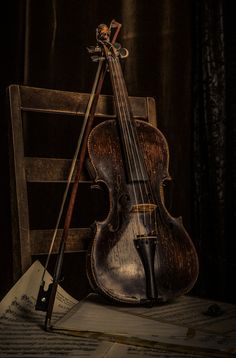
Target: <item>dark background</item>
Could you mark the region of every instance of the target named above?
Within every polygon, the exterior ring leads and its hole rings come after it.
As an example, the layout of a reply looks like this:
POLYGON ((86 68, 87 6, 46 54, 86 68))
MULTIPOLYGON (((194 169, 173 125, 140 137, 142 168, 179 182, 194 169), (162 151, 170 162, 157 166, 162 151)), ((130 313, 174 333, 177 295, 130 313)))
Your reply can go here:
MULTIPOLYGON (((1 162, 0 189, 0 293, 2 297, 12 285, 12 277, 10 256, 11 226, 7 130, 8 126, 5 110, 5 89, 12 83, 63 90, 82 92, 90 92, 97 67, 89 58, 86 47, 95 44, 95 29, 101 23, 109 23, 114 18, 123 25, 118 39, 129 51, 129 57, 122 65, 129 94, 135 96, 150 96, 156 99, 159 128, 167 138, 170 151, 170 173, 173 181, 167 187, 166 199, 169 212, 174 216, 182 216, 184 224, 196 247, 199 256, 200 272, 198 280, 192 292, 197 295, 231 302, 235 302, 234 289, 236 267, 235 262, 235 241, 234 224, 236 220, 235 205, 236 195, 235 166, 236 126, 235 121, 236 107, 236 45, 232 2, 220 0, 165 0, 137 1, 133 0, 113 1, 46 0, 38 1, 12 0, 1 6, 1 18, 0 119, 0 158, 1 162)), ((109 79, 104 85, 102 93, 110 93, 109 79)))

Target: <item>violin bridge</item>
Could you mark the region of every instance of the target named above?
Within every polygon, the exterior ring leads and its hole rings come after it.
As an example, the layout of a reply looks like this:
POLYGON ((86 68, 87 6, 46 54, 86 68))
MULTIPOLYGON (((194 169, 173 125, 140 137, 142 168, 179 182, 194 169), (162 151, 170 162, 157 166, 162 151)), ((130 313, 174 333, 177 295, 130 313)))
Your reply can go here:
POLYGON ((136 213, 152 212, 156 209, 157 205, 156 204, 148 203, 144 203, 142 204, 137 204, 132 206, 132 208, 131 212, 136 213))

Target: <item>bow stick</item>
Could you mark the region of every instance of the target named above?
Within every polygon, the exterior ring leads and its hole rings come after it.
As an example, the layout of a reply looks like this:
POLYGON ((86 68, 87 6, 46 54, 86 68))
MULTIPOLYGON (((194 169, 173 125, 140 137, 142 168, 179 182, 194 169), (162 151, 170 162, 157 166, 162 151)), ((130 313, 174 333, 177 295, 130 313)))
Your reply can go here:
MULTIPOLYGON (((67 185, 63 198, 62 203, 53 237, 40 286, 35 309, 47 312, 46 313, 44 328, 49 331, 51 324, 51 320, 58 284, 60 281, 62 267, 65 248, 72 217, 79 182, 86 154, 88 137, 92 128, 93 122, 98 101, 107 68, 104 58, 96 56, 91 57, 99 62, 98 67, 93 86, 89 101, 88 103, 82 128, 68 178, 67 185), (45 285, 44 278, 48 263, 50 254, 54 243, 57 231, 61 218, 64 206, 74 171, 77 159, 79 152, 80 154, 77 170, 74 181, 66 215, 58 252, 53 277, 53 281, 49 285, 47 290, 44 289, 45 285)), ((99 37, 108 38, 112 27, 116 29, 111 43, 114 44, 121 28, 121 24, 112 19, 109 29, 106 25, 99 25, 97 32, 99 31, 99 37)), ((94 52, 90 47, 89 52, 94 52)))

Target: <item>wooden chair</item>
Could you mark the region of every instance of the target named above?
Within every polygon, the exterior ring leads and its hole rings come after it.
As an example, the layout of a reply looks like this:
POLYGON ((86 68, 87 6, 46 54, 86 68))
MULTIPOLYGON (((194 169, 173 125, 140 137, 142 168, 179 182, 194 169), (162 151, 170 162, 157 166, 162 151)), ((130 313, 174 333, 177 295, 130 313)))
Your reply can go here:
MULTIPOLYGON (((48 253, 62 197, 70 167, 74 152, 89 98, 89 94, 71 92, 17 85, 13 84, 7 88, 10 120, 10 152, 12 231, 12 244, 13 250, 12 255, 14 282, 30 267, 34 256, 48 253)), ((95 200, 91 192, 91 181, 85 169, 79 185, 78 196, 78 208, 74 214, 66 248, 66 252, 75 252, 86 251, 92 235, 90 227, 98 213, 103 210, 100 198, 95 196, 95 200)), ((131 105, 135 118, 145 120, 156 126, 156 114, 155 99, 148 97, 130 97, 131 105)), ((115 115, 112 96, 100 95, 95 116, 95 124, 103 120, 115 118, 115 115)), ((62 230, 63 224, 58 233, 54 247, 54 252, 58 251, 58 240, 62 230)))

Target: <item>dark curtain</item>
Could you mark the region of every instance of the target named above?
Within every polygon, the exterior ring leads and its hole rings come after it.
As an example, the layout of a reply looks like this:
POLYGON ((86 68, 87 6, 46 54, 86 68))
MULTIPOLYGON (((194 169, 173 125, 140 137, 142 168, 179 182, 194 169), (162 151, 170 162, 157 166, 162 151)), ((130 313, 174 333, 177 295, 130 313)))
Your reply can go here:
MULTIPOLYGON (((82 92, 90 92, 97 67, 90 59, 86 47, 95 44, 95 32, 97 25, 104 22, 108 24, 114 18, 123 24, 118 41, 129 50, 129 57, 121 63, 130 96, 151 96, 156 99, 159 128, 167 138, 170 152, 170 174, 173 180, 167 184, 165 196, 167 209, 174 216, 182 216, 184 225, 190 234, 199 254, 200 266, 199 279, 193 292, 200 295, 233 300, 226 279, 233 271, 234 266, 231 252, 234 247, 233 238, 229 233, 235 219, 232 206, 235 200, 234 177, 235 173, 231 167, 234 157, 230 148, 234 141, 233 130, 233 113, 230 83, 233 66, 225 66, 233 58, 230 51, 231 41, 230 34, 231 26, 225 21, 231 14, 223 5, 223 0, 210 1, 192 0, 155 0, 147 1, 125 0, 105 2, 94 0, 89 1, 69 0, 44 0, 39 3, 32 0, 25 0, 8 7, 7 23, 13 24, 6 38, 6 59, 14 57, 12 64, 4 75, 1 97, 3 102, 5 88, 13 82, 32 86, 82 92)), ((103 87, 102 93, 112 93, 108 77, 103 87)), ((3 209, 3 217, 10 214, 3 209)), ((5 202, 10 198, 4 193, 5 202)), ((7 152, 4 144, 3 153, 7 152)), ((1 244, 4 250, 6 245, 1 244)))
POLYGON ((236 220, 236 85, 235 87, 236 79, 236 47, 235 14, 232 8, 232 4, 228 1, 224 7, 225 54, 226 86, 226 150, 225 148, 226 156, 226 190, 225 195, 226 199, 225 212, 225 222, 226 226, 225 233, 226 259, 226 271, 227 289, 226 297, 235 303, 235 295, 233 287, 233 283, 235 279, 236 265, 235 261, 236 243, 234 231, 236 220))
POLYGON ((226 38, 228 41, 228 33, 225 28, 228 19, 227 8, 222 0, 212 1, 195 1, 194 16, 194 29, 193 94, 194 101, 193 112, 193 185, 194 223, 194 235, 196 239, 201 268, 198 282, 200 294, 208 296, 233 300, 231 285, 235 268, 233 264, 233 252, 234 240, 231 234, 233 219, 235 215, 235 188, 229 185, 233 172, 232 163, 233 165, 232 155, 234 151, 232 130, 233 122, 228 112, 227 100, 229 93, 229 84, 226 76, 228 68, 226 38))
MULTIPOLYGON (((85 92, 91 91, 96 69, 96 64, 92 63, 86 49, 87 46, 95 44, 95 31, 98 23, 108 23, 114 18, 123 24, 118 41, 129 50, 129 57, 122 64, 126 81, 130 95, 151 96, 157 100, 158 124, 168 141, 170 150, 170 171, 173 179, 169 185, 168 200, 168 207, 174 215, 182 215, 189 230, 191 218, 190 201, 191 161, 190 154, 191 138, 190 133, 191 125, 190 121, 191 113, 191 9, 190 1, 160 1, 138 2, 134 0, 99 3, 95 0, 87 2, 71 1, 55 1, 41 2, 40 9, 32 0, 27 3, 26 39, 24 84, 35 86, 85 92)), ((101 92, 110 94, 109 75, 101 92)))
POLYGON ((1 298, 12 285, 11 256, 11 224, 10 201, 9 173, 8 138, 8 121, 5 110, 6 96, 6 88, 12 83, 23 83, 24 53, 25 21, 25 6, 24 1, 9 1, 1 4, 0 19, 0 39, 1 45, 0 68, 0 169, 1 167, 0 176, 0 296, 1 298))

